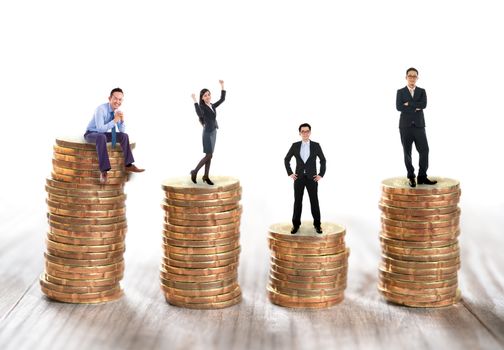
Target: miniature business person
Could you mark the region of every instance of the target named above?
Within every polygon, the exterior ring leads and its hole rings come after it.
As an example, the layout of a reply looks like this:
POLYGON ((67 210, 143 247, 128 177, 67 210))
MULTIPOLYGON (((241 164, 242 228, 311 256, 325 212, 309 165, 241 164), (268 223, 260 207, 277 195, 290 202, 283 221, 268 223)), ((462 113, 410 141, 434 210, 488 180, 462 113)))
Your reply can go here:
POLYGON ((322 234, 319 203, 318 198, 318 183, 324 175, 326 170, 326 160, 319 143, 310 140, 311 131, 311 127, 307 122, 299 126, 298 130, 302 140, 298 142, 293 143, 284 159, 285 166, 287 173, 294 181, 294 204, 291 234, 295 234, 298 230, 301 224, 302 202, 305 187, 307 189, 310 201, 314 227, 317 233, 322 234), (296 170, 294 174, 290 165, 291 157, 296 157, 296 170), (320 172, 317 174, 316 158, 319 157, 320 167, 320 172))
POLYGON ((133 163, 134 159, 130 147, 128 134, 125 133, 124 113, 118 109, 122 104, 124 92, 119 88, 114 88, 110 93, 109 102, 98 106, 92 118, 87 127, 87 130, 84 135, 85 140, 90 143, 95 143, 98 156, 100 173, 100 183, 107 184, 107 173, 111 168, 107 148, 107 142, 112 142, 112 147, 115 147, 116 142, 120 143, 123 152, 125 168, 125 172, 142 172, 145 170, 136 167, 133 163), (119 131, 115 130, 117 126, 119 131))
POLYGON ((397 110, 401 112, 400 116, 399 127, 404 156, 404 160, 410 187, 414 187, 418 184, 432 185, 438 183, 435 180, 431 181, 427 176, 429 149, 426 135, 424 115, 423 111, 427 105, 427 98, 425 90, 416 86, 418 75, 418 70, 414 68, 409 68, 406 73, 407 86, 397 91, 396 104, 397 110), (415 170, 412 164, 412 159, 411 155, 413 142, 419 154, 419 169, 418 176, 415 181, 415 170))
POLYGON ((216 118, 216 109, 221 103, 225 101, 226 93, 223 80, 219 80, 221 87, 221 93, 220 98, 216 103, 211 103, 211 92, 207 89, 201 89, 199 96, 199 104, 196 99, 196 95, 193 92, 192 97, 194 102, 195 110, 200 122, 203 127, 202 140, 204 157, 200 160, 195 169, 190 171, 191 179, 193 183, 197 183, 197 176, 198 172, 203 165, 205 166, 204 173, 202 180, 209 185, 214 185, 214 184, 209 177, 210 166, 215 146, 218 126, 216 118))

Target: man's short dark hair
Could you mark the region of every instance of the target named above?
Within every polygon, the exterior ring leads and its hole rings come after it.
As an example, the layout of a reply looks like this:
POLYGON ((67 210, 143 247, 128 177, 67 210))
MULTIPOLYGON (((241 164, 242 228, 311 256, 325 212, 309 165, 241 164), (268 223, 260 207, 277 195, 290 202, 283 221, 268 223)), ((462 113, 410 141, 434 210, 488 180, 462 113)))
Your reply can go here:
POLYGON ((311 132, 311 128, 310 124, 306 123, 304 123, 300 125, 298 129, 300 133, 302 131, 300 130, 304 127, 308 127, 311 132))
POLYGON ((110 93, 110 97, 112 97, 112 96, 115 92, 119 92, 123 94, 124 94, 122 89, 118 87, 117 87, 113 89, 112 89, 110 93))
POLYGON ((411 67, 407 69, 406 74, 407 76, 410 71, 415 71, 417 75, 419 74, 417 69, 413 67, 411 67))

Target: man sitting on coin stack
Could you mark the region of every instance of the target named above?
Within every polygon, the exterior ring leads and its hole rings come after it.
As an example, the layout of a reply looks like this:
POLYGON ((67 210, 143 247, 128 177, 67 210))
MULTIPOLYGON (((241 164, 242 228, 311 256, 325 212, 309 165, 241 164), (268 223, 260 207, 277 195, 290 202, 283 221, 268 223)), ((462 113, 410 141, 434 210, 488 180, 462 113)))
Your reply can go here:
POLYGON ((311 130, 311 126, 307 123, 303 123, 298 128, 302 141, 293 143, 284 160, 286 170, 288 174, 294 181, 294 194, 295 200, 292 221, 293 226, 290 234, 295 234, 298 230, 301 224, 302 202, 305 186, 308 192, 313 220, 313 224, 317 233, 322 234, 320 215, 320 211, 318 197, 318 183, 324 175, 326 170, 326 160, 319 143, 310 140, 311 130), (293 172, 290 165, 290 161, 293 156, 296 158, 296 173, 293 172), (317 175, 316 159, 318 156, 320 163, 320 171, 317 175))
POLYGON ((119 110, 123 100, 123 91, 119 88, 114 88, 110 93, 109 102, 98 106, 92 118, 87 127, 87 131, 84 135, 85 140, 90 143, 96 143, 96 148, 98 156, 100 172, 100 183, 107 184, 107 173, 111 168, 107 148, 107 142, 111 142, 114 149, 117 140, 120 144, 123 152, 126 172, 143 172, 145 169, 138 168, 133 164, 134 160, 130 147, 128 134, 124 133, 125 129, 124 116, 123 112, 119 110), (120 130, 117 132, 116 127, 120 130))

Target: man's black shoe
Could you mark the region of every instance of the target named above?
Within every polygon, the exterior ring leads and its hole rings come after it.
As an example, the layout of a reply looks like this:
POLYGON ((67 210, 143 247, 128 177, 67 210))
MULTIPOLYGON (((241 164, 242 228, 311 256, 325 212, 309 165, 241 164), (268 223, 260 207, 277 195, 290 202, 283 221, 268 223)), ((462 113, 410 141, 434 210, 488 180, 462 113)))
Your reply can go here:
POLYGON ((421 177, 423 178, 418 177, 418 184, 433 185, 437 183, 437 181, 435 180, 431 180, 426 177, 421 177))
POLYGON ((416 183, 415 178, 409 178, 409 186, 412 187, 416 187, 416 183))
POLYGON ((315 229, 318 234, 322 234, 323 232, 320 226, 315 226, 315 229))
POLYGON ((294 234, 298 232, 299 226, 293 226, 291 230, 291 234, 294 234))

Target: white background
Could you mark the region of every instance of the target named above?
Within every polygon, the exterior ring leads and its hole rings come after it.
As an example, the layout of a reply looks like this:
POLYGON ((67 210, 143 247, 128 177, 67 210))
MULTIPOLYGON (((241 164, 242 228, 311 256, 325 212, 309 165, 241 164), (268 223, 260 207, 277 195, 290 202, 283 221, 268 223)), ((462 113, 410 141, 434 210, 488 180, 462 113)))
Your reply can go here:
MULTIPOLYGON (((0 215, 35 207, 34 220, 45 220, 44 182, 51 170, 52 147, 55 137, 82 135, 96 107, 105 102, 112 87, 120 86, 125 92, 124 109, 129 136, 138 143, 134 153, 137 165, 148 169, 128 183, 128 219, 133 226, 130 235, 160 235, 162 213, 159 204, 163 195, 159 184, 167 177, 187 175, 202 156, 201 131, 190 96, 206 86, 218 100, 220 79, 224 79, 228 97, 218 111, 219 129, 211 174, 238 176, 243 186, 243 235, 263 241, 268 224, 280 221, 290 221, 293 197, 291 180, 287 177, 282 161, 291 143, 300 139, 296 128, 304 121, 312 124, 312 139, 321 143, 327 159, 327 172, 319 187, 322 218, 349 226, 348 234, 366 234, 377 245, 380 183, 385 178, 405 175, 398 126, 399 113, 395 110, 395 91, 405 85, 405 70, 412 65, 420 70, 418 85, 426 89, 429 102, 425 113, 431 153, 429 175, 459 178, 463 193, 461 205, 477 216, 480 211, 504 208, 502 177, 503 90, 502 9, 499 1, 224 1, 18 1, 0 2, 0 68, 1 170, 0 215), (377 226, 368 232, 357 231, 359 221, 377 226)), ((303 218, 311 220, 306 197, 303 218)))

